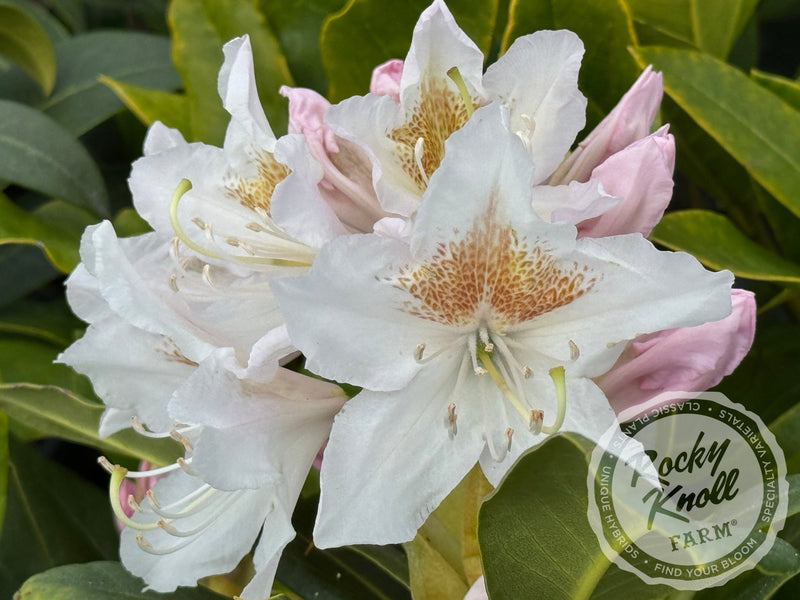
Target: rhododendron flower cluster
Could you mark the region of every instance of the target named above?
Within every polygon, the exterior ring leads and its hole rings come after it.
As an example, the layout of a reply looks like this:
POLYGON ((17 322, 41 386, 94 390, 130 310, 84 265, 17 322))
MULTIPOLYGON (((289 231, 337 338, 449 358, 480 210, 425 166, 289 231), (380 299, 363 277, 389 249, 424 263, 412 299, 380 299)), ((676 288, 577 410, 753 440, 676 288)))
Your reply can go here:
POLYGON ((231 117, 223 148, 185 141, 179 132, 154 123, 129 180, 136 208, 154 230, 137 238, 119 239, 108 222, 87 229, 81 247, 82 262, 67 282, 70 304, 90 328, 60 359, 89 376, 107 407, 100 426, 103 436, 128 426, 148 437, 174 437, 186 450, 177 463, 134 473, 109 463, 115 512, 122 523, 121 554, 124 565, 153 589, 165 592, 232 569, 254 546, 255 575, 241 595, 244 599, 268 596, 282 549, 294 535, 290 518, 307 474, 322 447, 321 497, 313 541, 321 547, 410 541, 429 515, 476 463, 495 486, 520 455, 560 430, 597 440, 614 422, 617 411, 667 390, 702 390, 736 367, 753 340, 753 295, 731 289, 732 274, 707 272, 691 255, 657 250, 646 238, 671 198, 675 147, 666 125, 651 132, 662 92, 660 75, 647 68, 618 106, 569 153, 585 123, 586 101, 577 86, 583 43, 569 31, 541 31, 520 38, 484 73, 483 55, 458 26, 444 3, 437 0, 420 16, 407 57, 376 67, 368 94, 332 105, 311 90, 286 88, 291 132, 277 139, 260 108, 247 36, 226 44, 218 91, 231 117), (125 479, 160 478, 146 493, 118 494, 125 479), (302 354, 313 377, 287 369, 288 362, 302 354), (349 400, 335 381, 363 388, 349 400))

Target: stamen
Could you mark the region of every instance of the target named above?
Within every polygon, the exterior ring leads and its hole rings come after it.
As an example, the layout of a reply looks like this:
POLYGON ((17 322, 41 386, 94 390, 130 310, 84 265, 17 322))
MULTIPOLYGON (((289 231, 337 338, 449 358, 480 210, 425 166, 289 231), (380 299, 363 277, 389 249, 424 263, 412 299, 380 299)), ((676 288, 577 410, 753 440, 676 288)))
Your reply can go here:
POLYGON ((510 427, 508 427, 505 432, 505 435, 507 439, 507 452, 510 452, 511 449, 512 439, 514 433, 514 429, 510 427))
POLYGON ((177 441, 183 445, 187 452, 193 452, 193 446, 188 438, 184 435, 179 432, 175 429, 172 429, 169 433, 169 437, 177 441))
POLYGON ((161 508, 151 507, 152 511, 167 521, 171 521, 187 517, 195 514, 207 508, 209 502, 219 497, 220 491, 205 485, 198 489, 203 492, 196 499, 192 496, 198 496, 195 491, 182 499, 178 502, 185 502, 192 500, 186 507, 175 512, 169 511, 161 508))
POLYGON ((580 355, 580 352, 578 347, 573 340, 569 340, 570 356, 571 360, 574 361, 578 359, 580 355))
POLYGON ((422 160, 424 155, 424 139, 421 137, 416 140, 414 151, 414 154, 416 165, 422 177, 426 184, 430 181, 424 169, 422 160))
POLYGON ((465 106, 468 118, 470 118, 474 112, 474 108, 471 97, 461 74, 457 67, 453 67, 447 71, 447 75, 456 85, 458 89, 465 106))
POLYGON ((488 331, 485 326, 479 329, 479 336, 484 345, 484 350, 488 353, 492 353, 494 349, 494 345, 491 340, 489 336, 488 331))
POLYGON ((529 378, 533 375, 533 371, 527 366, 523 366, 522 370, 524 378, 528 379, 529 378))
POLYGON ((197 475, 189 466, 191 462, 191 458, 185 460, 183 457, 179 457, 176 462, 179 467, 185 472, 190 475, 197 475))
POLYGON ((153 477, 163 475, 184 467, 180 462, 186 462, 182 458, 178 458, 176 462, 163 467, 142 471, 126 471, 126 477, 132 479, 153 477))
POLYGON ((196 225, 197 227, 203 231, 205 231, 207 226, 205 222, 201 219, 200 218, 195 216, 190 219, 192 223, 196 225))
POLYGON ((477 349, 477 357, 484 366, 487 372, 495 384, 523 418, 527 418, 530 410, 525 407, 517 396, 511 389, 506 380, 501 374, 493 362, 490 355, 482 349, 477 349))
POLYGON ((114 471, 114 467, 106 457, 100 456, 97 460, 98 464, 111 475, 114 471))
POLYGON ((543 427, 543 421, 544 413, 542 410, 534 409, 530 411, 529 420, 529 428, 531 432, 535 435, 541 434, 543 427))
POLYGON ((229 245, 234 247, 238 247, 240 242, 237 237, 226 237, 225 242, 229 245))
MULTIPOLYGON (((173 230, 178 238, 189 248, 202 255, 221 260, 222 256, 195 243, 185 232, 182 228, 178 219, 178 206, 181 199, 188 191, 192 189, 192 183, 187 179, 182 179, 174 191, 169 208, 169 217, 173 230)), ((206 229, 205 224, 198 218, 196 217, 191 220, 199 227, 206 229)))
POLYGON ((468 338, 469 351, 474 373, 478 375, 484 375, 488 373, 487 370, 479 365, 478 349, 477 344, 477 335, 473 332, 468 338))
POLYGON ((452 401, 448 406, 448 421, 451 427, 452 435, 457 435, 457 423, 456 404, 452 401))
POLYGON ((557 403, 557 412, 555 422, 550 426, 542 426, 542 432, 549 434, 553 434, 560 430, 564 421, 566 409, 566 396, 565 371, 563 366, 551 368, 549 373, 555 387, 557 403))
POLYGON ((187 546, 197 538, 189 538, 171 547, 162 549, 156 549, 145 539, 141 533, 136 536, 137 543, 142 550, 150 554, 157 555, 164 555, 173 553, 187 546))
POLYGON ((123 509, 119 498, 121 485, 125 478, 128 472, 125 468, 118 465, 113 465, 111 473, 111 478, 109 486, 109 498, 114 515, 126 526, 130 527, 137 530, 151 530, 157 528, 156 523, 138 523, 130 519, 125 513, 123 509))
POLYGON ((424 343, 420 343, 416 348, 414 352, 414 357, 417 362, 418 362, 422 361, 425 348, 426 347, 424 343))
POLYGON ((203 266, 202 273, 202 278, 205 283, 210 287, 215 290, 219 289, 217 285, 215 285, 211 279, 210 273, 211 265, 207 264, 203 266))
POLYGON ((262 232, 266 231, 263 226, 255 222, 249 222, 244 226, 248 229, 255 232, 262 232))
POLYGON ((140 505, 132 494, 129 494, 127 500, 128 506, 135 512, 142 512, 142 509, 140 505))
POLYGON ((150 500, 154 507, 160 507, 161 506, 154 493, 152 490, 153 489, 149 489, 145 492, 145 496, 150 500))
POLYGON ((169 276, 168 283, 169 287, 175 292, 179 292, 179 289, 177 283, 177 274, 173 273, 169 276))
POLYGON ((178 537, 189 537, 194 535, 205 529, 218 519, 221 514, 226 510, 240 497, 243 492, 242 490, 231 493, 229 497, 217 507, 209 517, 191 530, 183 531, 179 530, 170 524, 170 522, 163 520, 158 520, 157 525, 171 535, 178 537))
POLYGON ((175 264, 179 264, 180 262, 179 245, 180 241, 178 237, 172 237, 170 244, 170 256, 175 264))

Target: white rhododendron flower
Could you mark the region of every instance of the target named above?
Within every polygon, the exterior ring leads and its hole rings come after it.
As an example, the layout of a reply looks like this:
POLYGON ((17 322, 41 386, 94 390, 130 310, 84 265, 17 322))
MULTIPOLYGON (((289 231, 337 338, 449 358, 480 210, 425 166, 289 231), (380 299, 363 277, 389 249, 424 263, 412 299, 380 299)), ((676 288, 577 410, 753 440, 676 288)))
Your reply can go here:
POLYGON ((691 255, 658 251, 639 234, 578 239, 574 225, 543 222, 532 208, 532 165, 527 148, 509 128, 504 108, 495 104, 481 109, 446 142, 445 156, 423 195, 409 243, 375 234, 342 237, 324 246, 307 276, 272 281, 292 341, 308 358, 307 367, 325 377, 362 386, 365 390, 348 402, 334 423, 321 472, 322 494, 314 541, 323 547, 354 543, 390 543, 410 540, 429 514, 477 461, 495 486, 521 452, 558 430, 574 431, 595 440, 615 422, 604 393, 590 380, 611 368, 628 341, 642 334, 719 319, 730 313, 731 273, 708 273, 691 255))

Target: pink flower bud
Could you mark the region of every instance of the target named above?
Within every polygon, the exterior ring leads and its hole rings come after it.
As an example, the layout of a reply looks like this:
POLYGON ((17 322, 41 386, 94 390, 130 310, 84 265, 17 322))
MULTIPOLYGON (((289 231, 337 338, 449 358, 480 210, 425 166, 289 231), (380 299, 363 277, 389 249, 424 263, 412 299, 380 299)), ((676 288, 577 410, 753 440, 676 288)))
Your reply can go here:
POLYGON ((716 385, 736 368, 751 347, 755 331, 756 307, 753 292, 733 288, 731 292, 732 311, 730 315, 720 320, 693 327, 676 328, 642 336, 630 342, 612 369, 594 380, 604 392, 615 411, 619 412, 650 399, 663 392, 677 391, 686 392, 701 392, 716 385))
POLYGON ((592 171, 591 180, 600 182, 605 192, 620 199, 619 203, 599 216, 582 222, 578 225, 579 235, 587 237, 599 237, 638 232, 647 236, 662 217, 672 195, 675 158, 675 144, 673 136, 668 133, 668 126, 664 126, 654 133, 631 144, 608 158, 592 171))
POLYGON ((556 171, 550 179, 551 184, 567 183, 571 181, 586 182, 595 168, 612 155, 647 135, 651 127, 663 95, 662 74, 653 72, 649 65, 616 106, 578 146, 556 171))
POLYGON ((371 93, 379 95, 389 95, 395 102, 399 104, 400 81, 403 69, 403 61, 399 59, 392 59, 380 65, 373 70, 369 89, 371 93))

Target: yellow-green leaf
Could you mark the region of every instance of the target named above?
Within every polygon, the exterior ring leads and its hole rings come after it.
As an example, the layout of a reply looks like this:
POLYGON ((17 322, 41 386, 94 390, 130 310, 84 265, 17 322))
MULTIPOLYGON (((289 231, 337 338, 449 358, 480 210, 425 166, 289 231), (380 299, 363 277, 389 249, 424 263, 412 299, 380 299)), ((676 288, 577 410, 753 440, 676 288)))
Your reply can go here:
POLYGON ((800 285, 800 266, 772 253, 747 237, 730 221, 723 215, 708 210, 685 210, 666 214, 650 235, 651 239, 671 249, 685 251, 693 255, 706 265, 714 269, 730 269, 736 276, 757 280, 770 281, 786 285, 800 285))
POLYGON ((55 56, 51 40, 40 24, 20 6, 0 0, 0 53, 6 56, 21 67, 38 83, 45 95, 49 94, 53 87, 55 81, 56 69, 55 56))
POLYGON ((160 121, 169 127, 176 128, 186 137, 191 137, 189 113, 189 100, 186 95, 158 90, 144 88, 121 82, 109 77, 101 76, 98 80, 108 86, 133 114, 145 125, 149 127, 154 121, 160 121))
POLYGON ((800 111, 800 81, 787 78, 777 75, 753 69, 750 73, 751 78, 760 85, 777 95, 796 110, 800 111))
POLYGON ((665 90, 684 110, 732 156, 769 192, 796 215, 800 214, 800 113, 733 67, 708 55, 693 51, 653 47, 641 47, 634 51, 642 65, 652 63, 656 69, 663 72, 665 90))
POLYGON ((695 44, 699 49, 722 59, 726 58, 736 40, 741 33, 760 0, 691 0, 692 27, 695 44))

